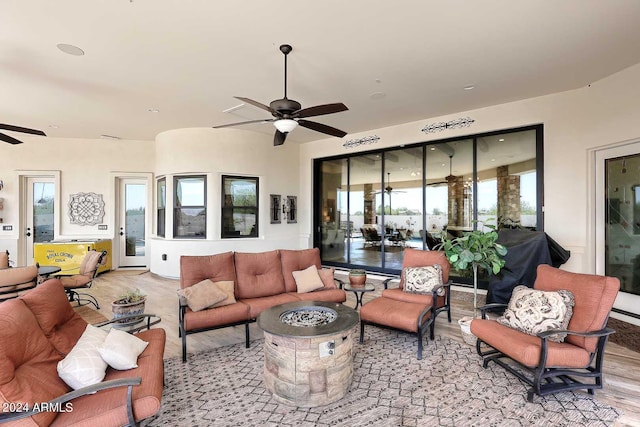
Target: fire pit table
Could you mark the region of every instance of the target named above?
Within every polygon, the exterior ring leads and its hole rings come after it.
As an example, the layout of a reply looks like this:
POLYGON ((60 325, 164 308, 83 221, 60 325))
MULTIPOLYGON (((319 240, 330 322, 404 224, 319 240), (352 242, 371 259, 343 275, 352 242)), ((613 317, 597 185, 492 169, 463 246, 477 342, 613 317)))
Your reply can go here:
POLYGON ((265 339, 264 348, 265 361, 264 368, 265 385, 279 402, 301 407, 312 407, 326 405, 342 398, 346 393, 352 381, 353 375, 353 350, 354 336, 359 318, 358 313, 353 309, 344 305, 330 302, 300 301, 276 306, 262 312, 257 319, 258 325, 264 332, 265 339))

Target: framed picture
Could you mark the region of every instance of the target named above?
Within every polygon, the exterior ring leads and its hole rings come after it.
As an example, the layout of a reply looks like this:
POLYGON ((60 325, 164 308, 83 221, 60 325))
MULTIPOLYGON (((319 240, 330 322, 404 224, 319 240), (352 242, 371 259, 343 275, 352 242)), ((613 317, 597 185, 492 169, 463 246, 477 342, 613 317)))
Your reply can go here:
POLYGON ((297 223, 297 196, 287 196, 286 207, 287 219, 287 223, 297 223))
POLYGON ((270 224, 281 224, 281 211, 280 213, 281 205, 281 195, 271 194, 270 197, 270 224))

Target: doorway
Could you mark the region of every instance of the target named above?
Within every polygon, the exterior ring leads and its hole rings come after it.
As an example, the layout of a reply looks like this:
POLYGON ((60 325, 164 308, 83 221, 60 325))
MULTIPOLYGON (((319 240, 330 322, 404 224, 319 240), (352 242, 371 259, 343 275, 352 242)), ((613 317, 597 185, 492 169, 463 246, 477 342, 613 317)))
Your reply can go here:
POLYGON ((58 233, 56 225, 58 214, 57 194, 58 180, 55 175, 44 175, 25 175, 21 177, 23 200, 23 206, 21 222, 22 244, 22 253, 23 260, 19 261, 19 265, 34 265, 34 244, 53 240, 58 233))
POLYGON ((119 178, 118 181, 118 228, 117 237, 119 249, 118 267, 129 267, 146 268, 148 264, 147 231, 147 195, 148 191, 147 186, 147 180, 138 178, 119 178))
POLYGON ((616 277, 620 280, 620 291, 614 305, 614 311, 634 319, 624 319, 640 325, 640 141, 624 145, 595 151, 595 173, 596 185, 595 200, 596 210, 595 219, 596 273, 616 277))

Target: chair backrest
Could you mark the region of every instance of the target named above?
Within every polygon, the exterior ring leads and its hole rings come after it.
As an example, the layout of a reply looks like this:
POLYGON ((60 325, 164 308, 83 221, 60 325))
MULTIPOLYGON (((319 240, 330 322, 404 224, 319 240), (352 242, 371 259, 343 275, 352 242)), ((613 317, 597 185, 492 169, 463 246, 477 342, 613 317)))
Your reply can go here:
MULTIPOLYGON (((421 250, 410 248, 406 248, 404 251, 403 266, 402 264, 403 269, 406 267, 420 267, 433 265, 437 264, 441 265, 442 269, 443 282, 446 283, 449 279, 450 265, 444 251, 421 250)), ((404 275, 401 275, 399 288, 403 290, 404 280, 404 275)))
POLYGON ((91 278, 96 276, 99 265, 105 261, 107 255, 106 251, 99 251, 92 250, 87 252, 79 268, 79 273, 82 275, 91 276, 91 278))
POLYGON ((33 288, 37 285, 38 267, 35 265, 32 266, 0 269, 0 301, 2 301, 17 297, 25 291, 33 288))
MULTIPOLYGON (((578 332, 596 331, 605 327, 620 286, 619 279, 612 277, 568 272, 544 264, 537 267, 537 276, 534 285, 534 289, 546 291, 567 290, 573 293, 575 301, 572 316, 567 329, 578 332)), ((581 347, 591 352, 595 351, 597 344, 597 338, 590 338, 568 335, 565 341, 581 347)))
POLYGON ((5 252, 0 252, 0 269, 4 269, 9 267, 9 252, 7 251, 5 252))

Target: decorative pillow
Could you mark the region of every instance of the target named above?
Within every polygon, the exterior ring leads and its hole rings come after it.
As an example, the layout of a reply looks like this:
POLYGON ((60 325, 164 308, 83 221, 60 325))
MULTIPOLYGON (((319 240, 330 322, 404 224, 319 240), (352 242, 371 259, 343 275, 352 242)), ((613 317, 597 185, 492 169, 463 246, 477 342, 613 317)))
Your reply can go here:
POLYGON ((80 388, 101 382, 105 375, 107 364, 102 358, 98 350, 103 344, 108 334, 107 332, 91 325, 87 325, 86 329, 78 341, 64 359, 58 362, 57 369, 59 377, 75 390, 80 388))
POLYGON ((234 292, 234 281, 218 281, 213 284, 226 294, 226 298, 219 302, 213 305, 212 308, 219 307, 236 303, 236 300, 234 292))
POLYGON ((296 283, 298 293, 307 293, 317 289, 323 288, 324 284, 320 277, 317 267, 313 265, 304 270, 298 271, 293 271, 292 273, 296 283))
MULTIPOLYGON (((433 264, 435 265, 420 267, 405 267, 402 272, 404 276, 404 291, 409 293, 422 294, 431 294, 435 289, 443 284, 442 273, 442 267, 438 264, 433 264)), ((444 288, 440 288, 438 291, 438 295, 444 295, 445 293, 444 288)))
POLYGON ((212 306, 226 299, 228 295, 213 282, 209 278, 189 287, 179 290, 178 294, 186 298, 189 308, 193 311, 199 311, 212 306))
POLYGON ((102 346, 98 350, 100 355, 105 362, 114 369, 121 370, 126 370, 138 367, 137 362, 138 356, 144 351, 149 343, 133 335, 118 329, 111 329, 106 338, 102 346))
POLYGON ((337 289, 336 284, 334 280, 335 268, 327 268, 325 269, 318 269, 318 273, 323 284, 323 289, 337 289))
MULTIPOLYGON (((571 318, 575 301, 572 293, 566 290, 550 291, 535 290, 522 285, 515 286, 507 308, 501 317, 496 320, 502 324, 528 334, 533 335, 550 330, 565 330, 571 318)), ((560 342, 564 341, 566 334, 556 334, 549 337, 551 341, 560 342)))

